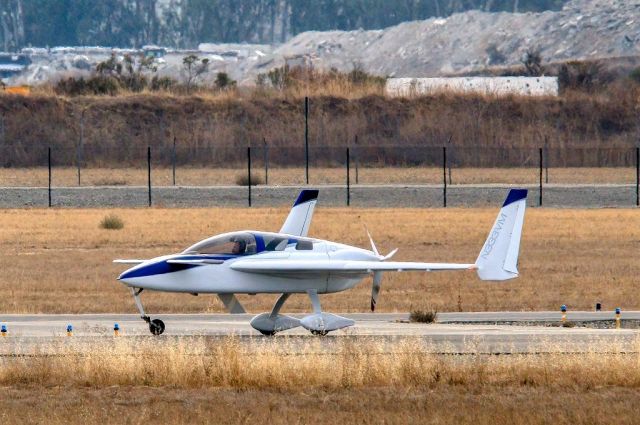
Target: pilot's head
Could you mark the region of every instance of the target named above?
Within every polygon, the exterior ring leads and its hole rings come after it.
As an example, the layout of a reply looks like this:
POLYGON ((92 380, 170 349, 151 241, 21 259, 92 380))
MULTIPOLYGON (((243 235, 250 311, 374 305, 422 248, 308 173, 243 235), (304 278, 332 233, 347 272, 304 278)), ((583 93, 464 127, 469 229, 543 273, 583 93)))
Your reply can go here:
POLYGON ((246 241, 239 239, 240 240, 235 240, 234 245, 232 249, 232 253, 235 254, 243 254, 246 248, 246 241))

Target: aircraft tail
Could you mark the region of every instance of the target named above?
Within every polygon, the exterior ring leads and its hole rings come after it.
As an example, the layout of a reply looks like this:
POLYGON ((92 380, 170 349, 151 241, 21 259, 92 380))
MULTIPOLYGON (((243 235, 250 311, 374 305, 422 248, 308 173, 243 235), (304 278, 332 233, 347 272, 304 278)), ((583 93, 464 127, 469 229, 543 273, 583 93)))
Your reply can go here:
POLYGON ((477 272, 480 279, 497 281, 506 280, 518 277, 517 263, 526 206, 527 189, 511 189, 476 261, 477 272))
POLYGON ((302 190, 299 195, 279 233, 301 236, 307 236, 319 192, 318 190, 302 190))

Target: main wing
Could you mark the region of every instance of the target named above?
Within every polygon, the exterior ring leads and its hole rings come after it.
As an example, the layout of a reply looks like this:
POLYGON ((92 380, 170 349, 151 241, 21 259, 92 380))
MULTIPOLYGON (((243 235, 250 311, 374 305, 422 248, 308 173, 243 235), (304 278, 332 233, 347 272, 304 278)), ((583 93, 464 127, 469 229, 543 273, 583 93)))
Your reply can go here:
POLYGON ((112 263, 123 264, 140 264, 148 260, 136 259, 117 259, 112 261, 114 262, 112 263))
POLYGON ((458 270, 476 270, 475 264, 437 263, 405 262, 391 262, 336 260, 272 260, 248 259, 237 261, 230 265, 231 269, 242 272, 264 274, 308 273, 321 272, 362 273, 368 273, 378 271, 435 271, 458 270))

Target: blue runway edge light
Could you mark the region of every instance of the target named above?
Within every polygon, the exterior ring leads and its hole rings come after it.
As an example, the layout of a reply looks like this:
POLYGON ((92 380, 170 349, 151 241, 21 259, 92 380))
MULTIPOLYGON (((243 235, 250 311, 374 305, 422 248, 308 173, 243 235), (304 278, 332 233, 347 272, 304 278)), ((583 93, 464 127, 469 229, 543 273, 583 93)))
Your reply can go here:
POLYGON ((119 331, 120 329, 119 325, 120 324, 116 323, 114 325, 114 331, 119 331))
POLYGON ((0 332, 5 333, 7 332, 7 326, 3 324, 0 328, 0 332))
POLYGON ((566 305, 563 304, 560 309, 561 309, 561 312, 566 312, 567 310, 567 309, 566 305))
POLYGON ((66 330, 68 332, 72 332, 73 330, 73 328, 71 324, 68 324, 66 330))
POLYGON ((620 308, 616 308, 615 311, 616 314, 620 314, 621 313, 621 309, 620 308))

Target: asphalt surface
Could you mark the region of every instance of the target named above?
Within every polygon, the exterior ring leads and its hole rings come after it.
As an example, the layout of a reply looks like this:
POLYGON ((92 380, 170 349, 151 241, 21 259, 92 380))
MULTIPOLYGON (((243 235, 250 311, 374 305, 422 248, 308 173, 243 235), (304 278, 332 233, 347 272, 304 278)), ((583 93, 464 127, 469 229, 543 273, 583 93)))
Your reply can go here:
MULTIPOLYGON (((391 342, 410 338, 422 341, 429 350, 439 353, 472 353, 488 354, 565 352, 569 353, 622 351, 635 353, 640 351, 640 329, 636 326, 632 328, 613 329, 549 326, 560 322, 561 312, 500 312, 496 313, 440 313, 436 324, 408 323, 408 314, 343 314, 357 322, 355 326, 330 333, 325 339, 329 345, 341 338, 355 338, 366 337, 391 342)), ((119 338, 135 337, 144 338, 186 338, 205 337, 214 339, 234 335, 246 341, 264 338, 248 324, 253 315, 203 314, 168 314, 151 317, 162 319, 166 325, 166 332, 160 337, 151 336, 147 326, 137 315, 113 314, 88 314, 80 315, 0 315, 0 323, 6 325, 8 331, 5 337, 0 338, 0 355, 29 354, 47 342, 68 338, 66 328, 70 323, 73 327, 73 340, 88 341, 114 337, 113 327, 116 322, 120 327, 119 338)), ((569 312, 567 319, 572 322, 588 321, 615 324, 614 312, 569 312)), ((291 338, 302 341, 315 337, 301 327, 278 333, 274 338, 291 338)), ((640 312, 622 312, 622 323, 640 320, 640 312)), ((298 318, 304 315, 292 314, 298 318)))
MULTIPOLYGON (((636 204, 636 186, 631 184, 577 185, 549 184, 543 187, 542 206, 574 208, 631 207, 636 204)), ((362 185, 352 186, 349 192, 350 205, 360 207, 442 207, 444 202, 444 193, 442 185, 394 185, 362 185)), ((152 188, 152 204, 158 206, 171 207, 248 206, 248 188, 236 186, 164 186, 152 188)), ((58 207, 143 207, 148 205, 148 191, 146 186, 101 186, 95 187, 52 188, 52 205, 58 207)), ((503 184, 483 184, 479 185, 454 185, 447 187, 447 206, 482 207, 500 205, 511 185, 503 184)), ((48 187, 1 187, 0 192, 0 208, 43 207, 48 206, 48 187)), ((252 188, 252 205, 260 207, 289 206, 302 186, 257 186, 252 188)), ((345 206, 347 202, 347 191, 344 185, 310 185, 321 190, 320 201, 323 206, 345 206)), ((539 206, 539 193, 538 185, 520 185, 529 189, 528 206, 539 206)))

